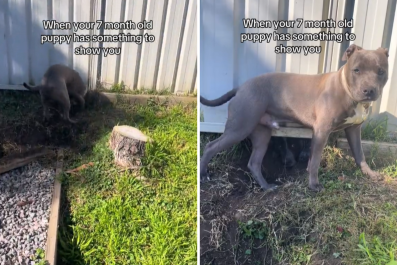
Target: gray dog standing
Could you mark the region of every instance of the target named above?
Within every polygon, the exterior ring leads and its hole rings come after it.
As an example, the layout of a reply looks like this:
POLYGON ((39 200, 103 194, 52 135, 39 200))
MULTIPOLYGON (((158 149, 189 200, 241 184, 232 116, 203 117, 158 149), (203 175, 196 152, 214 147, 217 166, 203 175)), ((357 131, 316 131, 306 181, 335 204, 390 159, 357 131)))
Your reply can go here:
POLYGON ((200 97, 200 103, 209 106, 219 106, 230 100, 227 119, 224 132, 219 138, 207 144, 200 162, 200 173, 202 181, 207 178, 207 165, 214 155, 249 137, 253 148, 248 167, 258 184, 265 190, 275 188, 275 184, 268 184, 263 177, 261 170, 262 161, 266 152, 271 135, 272 126, 269 126, 269 119, 273 119, 298 123, 313 130, 311 145, 311 151, 307 169, 309 173, 309 188, 315 191, 319 191, 323 188, 318 179, 318 171, 321 159, 321 155, 331 132, 344 129, 350 147, 356 163, 364 174, 376 179, 380 177, 379 173, 372 171, 365 160, 361 144, 361 125, 367 117, 371 103, 379 98, 388 79, 388 50, 383 48, 375 50, 366 50, 353 44, 349 46, 342 57, 342 61, 347 61, 338 71, 329 73, 313 75, 307 75, 287 73, 272 73, 264 74, 246 81, 241 87, 234 89, 217 99, 210 100, 200 97))
POLYGON ((60 113, 63 119, 72 123, 76 123, 77 122, 69 117, 70 107, 71 109, 70 97, 76 100, 80 106, 80 109, 84 109, 85 105, 85 96, 87 92, 87 88, 78 72, 62 64, 56 64, 49 67, 45 73, 40 85, 33 87, 23 83, 24 87, 30 90, 40 92, 43 109, 44 120, 48 120, 49 116, 49 109, 54 103, 61 109, 60 113))

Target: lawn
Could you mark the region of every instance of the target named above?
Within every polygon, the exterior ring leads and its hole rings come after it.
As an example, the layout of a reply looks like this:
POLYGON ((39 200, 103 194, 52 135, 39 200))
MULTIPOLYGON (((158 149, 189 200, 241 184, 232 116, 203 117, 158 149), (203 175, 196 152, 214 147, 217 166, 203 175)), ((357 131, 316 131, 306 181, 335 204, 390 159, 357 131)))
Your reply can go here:
MULTIPOLYGON (((247 166, 250 150, 249 142, 245 141, 220 154, 214 158, 209 167, 213 179, 201 186, 200 246, 201 264, 304 264, 393 265, 397 264, 397 157, 393 163, 385 163, 382 156, 376 153, 366 159, 370 166, 386 175, 385 180, 378 182, 373 182, 361 173, 350 156, 346 155, 339 149, 329 144, 324 151, 319 176, 320 181, 326 189, 319 193, 313 193, 308 188, 306 164, 299 164, 290 170, 284 170, 279 160, 269 151, 263 163, 263 172, 271 182, 277 181, 283 185, 274 192, 263 192, 253 180, 247 166)), ((386 134, 382 126, 372 123, 364 133, 365 138, 386 140, 386 134)), ((219 135, 201 134, 201 149, 210 140, 219 135)))
POLYGON ((136 105, 119 98, 117 104, 109 105, 89 105, 84 114, 77 114, 80 124, 76 126, 60 123, 46 127, 41 122, 41 105, 37 95, 25 92, 2 92, 0 104, 6 111, 3 116, 6 121, 2 123, 7 130, 4 146, 10 149, 15 149, 19 146, 43 145, 56 148, 63 146, 65 155, 64 170, 72 169, 85 164, 92 163, 88 167, 74 174, 65 174, 61 175, 62 187, 62 200, 58 247, 58 264, 196 264, 197 246, 196 242, 197 196, 196 174, 197 162, 197 127, 196 104, 184 105, 172 105, 160 101, 155 96, 145 105, 136 105), (142 169, 138 170, 123 170, 113 164, 112 152, 107 146, 112 127, 118 124, 137 127, 154 140, 147 147, 142 169), (34 143, 24 138, 35 138, 34 143))

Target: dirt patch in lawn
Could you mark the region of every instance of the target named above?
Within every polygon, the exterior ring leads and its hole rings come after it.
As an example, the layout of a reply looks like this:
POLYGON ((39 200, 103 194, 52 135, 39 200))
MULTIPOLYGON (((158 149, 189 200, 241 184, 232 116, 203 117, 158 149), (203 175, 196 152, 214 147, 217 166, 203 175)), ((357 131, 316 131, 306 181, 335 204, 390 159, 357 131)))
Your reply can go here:
MULTIPOLYGON (((211 162, 209 167, 211 180, 200 185, 200 246, 201 264, 325 264, 378 264, 371 262, 383 260, 388 261, 388 250, 396 254, 396 248, 392 243, 397 233, 397 206, 393 197, 397 195, 394 178, 386 177, 385 181, 374 183, 360 173, 355 166, 352 158, 341 153, 338 149, 328 146, 324 152, 319 175, 320 181, 325 187, 325 191, 317 194, 308 190, 306 169, 307 163, 298 162, 292 169, 286 169, 281 162, 274 148, 269 148, 262 165, 262 171, 268 183, 275 183, 281 186, 274 192, 263 192, 252 178, 247 167, 250 154, 250 143, 246 141, 217 155, 211 162), (373 254, 378 246, 384 246, 384 251, 377 256, 373 254), (367 255, 358 245, 368 249, 367 255), (384 218, 380 223, 379 214, 384 214, 384 218)), ((201 151, 207 142, 217 136, 209 134, 201 134, 201 151)), ((377 170, 385 173, 391 165, 378 165, 377 170)), ((366 158, 372 168, 376 167, 375 158, 366 158)))
MULTIPOLYGON (((79 135, 84 134, 91 130, 95 131, 96 128, 89 127, 93 120, 102 118, 106 112, 113 108, 105 98, 94 92, 89 94, 86 104, 86 111, 78 113, 76 106, 72 105, 71 115, 78 119, 78 124, 71 124, 62 120, 56 111, 52 111, 53 116, 49 122, 44 123, 42 113, 43 109, 41 103, 39 94, 26 91, 0 91, 0 128, 0 156, 4 156, 11 153, 39 146, 44 146, 52 148, 60 147, 81 149, 87 148, 90 143, 95 142, 95 138, 90 139, 83 147, 77 140, 79 135)), ((112 122, 109 118, 106 122, 112 122)))

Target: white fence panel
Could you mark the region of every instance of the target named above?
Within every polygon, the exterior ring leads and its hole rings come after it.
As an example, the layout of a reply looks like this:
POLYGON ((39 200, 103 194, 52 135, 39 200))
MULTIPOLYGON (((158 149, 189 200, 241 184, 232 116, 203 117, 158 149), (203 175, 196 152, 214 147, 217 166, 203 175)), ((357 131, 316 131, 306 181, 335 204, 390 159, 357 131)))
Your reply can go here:
MULTIPOLYGON (((233 59, 234 45, 237 41, 234 35, 234 31, 232 26, 234 21, 234 0, 228 0, 214 1, 210 0, 201 0, 200 21, 200 59, 201 63, 200 70, 200 94, 206 97, 215 98, 220 96, 227 91, 233 89, 234 75, 233 59)), ((227 117, 227 104, 214 108, 212 108, 201 105, 201 109, 206 123, 201 123, 201 130, 217 132, 223 131, 225 122, 227 117)))
MULTIPOLYGON (((98 66, 100 63, 100 57, 98 56, 89 56, 88 77, 87 81, 89 85, 89 89, 93 90, 97 88, 97 83, 100 82, 100 72, 98 68, 98 66)), ((101 20, 102 0, 91 0, 91 4, 92 4, 91 8, 90 21, 93 22, 97 22, 97 20, 101 20)), ((91 31, 90 29, 90 35, 99 35, 100 33, 100 28, 99 30, 96 23, 95 26, 91 31)), ((91 41, 90 43, 90 47, 95 48, 99 48, 99 44, 100 43, 91 41)))
POLYGON ((10 57, 9 64, 10 76, 11 82, 16 83, 21 83, 25 80, 29 80, 29 60, 28 47, 27 28, 28 24, 27 17, 23 16, 27 9, 25 4, 25 0, 9 0, 8 3, 8 10, 5 14, 12 18, 7 20, 5 24, 8 30, 6 28, 6 40, 8 43, 8 52, 10 57))
MULTIPOLYGON (((188 6, 188 2, 181 0, 170 0, 168 7, 162 47, 157 81, 156 87, 171 87, 175 86, 174 76, 176 75, 178 54, 178 50, 180 49, 181 40, 184 36, 182 31, 183 27, 184 18, 186 15, 187 8, 188 6)), ((196 30, 193 34, 197 35, 196 30)), ((196 8, 196 5, 193 6, 196 8)))
MULTIPOLYGON (((384 88, 383 95, 380 101, 378 113, 384 113, 388 118, 388 124, 390 129, 397 131, 397 86, 395 85, 397 82, 397 26, 393 27, 389 52, 389 80, 384 88)), ((394 25, 397 25, 397 11, 394 17, 394 25)))
MULTIPOLYGON (((73 46, 66 43, 58 44, 54 45, 51 51, 50 56, 50 64, 56 64, 61 63, 72 67, 72 61, 73 57, 72 50, 73 46)), ((70 9, 69 1, 61 0, 53 0, 52 5, 52 17, 48 18, 60 22, 65 22, 72 21, 71 17, 73 16, 71 7, 70 9)), ((59 29, 59 30, 56 29, 51 31, 53 35, 68 35, 72 34, 72 30, 63 30, 59 29)))
MULTIPOLYGON (((9 74, 8 68, 9 70, 8 61, 8 56, 5 54, 1 54, 0 59, 0 84, 8 84, 9 74)), ((8 36, 6 31, 7 29, 5 22, 6 16, 7 18, 6 10, 6 6, 7 2, 3 1, 0 1, 0 36, 8 36)), ((0 37, 0 51, 7 51, 8 49, 7 42, 6 38, 2 38, 0 37)))
MULTIPOLYGON (((116 76, 118 72, 117 66, 120 55, 107 55, 102 52, 101 82, 106 86, 110 86, 115 83, 118 83, 118 76, 116 76)), ((122 14, 124 10, 122 8, 122 0, 114 0, 106 2, 106 9, 105 18, 103 22, 118 22, 122 21, 122 14)), ((111 42, 103 42, 103 48, 114 48, 119 46, 119 43, 111 42)), ((120 30, 110 30, 104 29, 104 35, 116 35, 120 33, 120 30)))
POLYGON ((153 21, 153 30, 144 30, 144 34, 154 35, 156 39, 155 42, 144 42, 142 45, 142 52, 140 64, 140 69, 138 83, 138 89, 150 89, 155 87, 155 79, 158 70, 159 56, 160 56, 159 52, 161 47, 162 41, 162 25, 166 15, 166 2, 162 1, 148 0, 148 4, 145 19, 147 21, 153 21))
MULTIPOLYGON (((30 31, 29 46, 31 47, 29 51, 30 55, 30 63, 29 67, 31 70, 31 74, 32 80, 29 80, 30 82, 35 84, 39 84, 44 73, 49 66, 50 62, 49 55, 52 47, 49 43, 41 44, 41 35, 50 35, 50 30, 44 30, 43 25, 38 23, 31 23, 30 31)), ((31 17, 32 21, 40 21, 44 19, 42 18, 47 18, 49 6, 47 1, 37 0, 31 0, 31 17)))
POLYGON ((169 90, 175 93, 190 93, 196 89, 197 63, 197 0, 168 0, 164 1, 146 0, 91 0, 87 1, 69 0, 28 0, 1 0, 0 5, 0 34, 6 38, 0 38, 0 89, 25 89, 20 85, 24 82, 35 84, 39 83, 44 73, 50 64, 61 63, 72 67, 80 73, 91 89, 95 89, 100 82, 106 89, 116 84, 123 83, 127 89, 146 89, 169 90), (153 30, 127 30, 123 29, 113 30, 98 29, 96 23, 94 29, 86 29, 75 31, 77 35, 123 34, 140 35, 147 33, 155 36, 155 41, 151 43, 119 42, 106 43, 90 42, 74 42, 72 37, 72 44, 40 44, 41 35, 73 35, 73 29, 69 30, 55 29, 43 30, 43 20, 55 20, 59 22, 94 22, 101 20, 108 22, 123 22, 129 20, 136 23, 153 20, 153 30), (121 55, 77 55, 74 50, 80 46, 86 47, 121 47, 121 55))
MULTIPOLYGON (((141 51, 141 46, 133 42, 124 42, 122 45, 122 50, 120 70, 120 78, 124 83, 128 85, 130 89, 136 88, 137 84, 137 76, 139 68, 139 55, 141 51)), ((146 0, 127 0, 126 7, 126 18, 130 19, 133 21, 143 21, 145 13, 143 12, 147 2, 146 0)), ((134 35, 143 35, 143 30, 136 29, 134 30, 125 30, 124 33, 134 35)))
MULTIPOLYGON (((91 18, 91 11, 93 7, 91 1, 83 2, 79 0, 74 0, 74 5, 75 9, 74 14, 73 21, 80 22, 90 22, 91 18)), ((72 49, 73 49, 72 53, 73 59, 73 69, 89 69, 89 59, 90 59, 88 55, 75 55, 74 51, 76 47, 82 46, 86 48, 90 46, 90 43, 84 42, 73 42, 72 49)), ((80 35, 89 35, 91 30, 87 29, 80 29, 73 33, 80 35)), ((83 79, 84 80, 88 80, 88 71, 78 71, 83 79)))
POLYGON ((196 0, 191 0, 188 10, 187 19, 184 36, 185 37, 182 43, 181 53, 181 57, 179 63, 177 75, 176 82, 177 93, 192 92, 194 91, 195 81, 197 74, 197 53, 196 55, 197 47, 197 15, 196 0))
MULTIPOLYGON (((295 33, 316 33, 320 30, 316 28, 305 28, 303 22, 298 28, 299 24, 298 19, 311 20, 322 20, 323 1, 313 0, 298 0, 296 1, 290 1, 289 12, 288 20, 292 21, 296 21, 294 28, 288 29, 288 33, 292 34, 295 33)), ((316 53, 312 54, 304 55, 303 50, 301 53, 295 54, 286 54, 286 71, 289 72, 304 74, 317 74, 321 55, 316 53)), ((288 41, 287 44, 289 46, 319 46, 321 42, 315 41, 288 41)))

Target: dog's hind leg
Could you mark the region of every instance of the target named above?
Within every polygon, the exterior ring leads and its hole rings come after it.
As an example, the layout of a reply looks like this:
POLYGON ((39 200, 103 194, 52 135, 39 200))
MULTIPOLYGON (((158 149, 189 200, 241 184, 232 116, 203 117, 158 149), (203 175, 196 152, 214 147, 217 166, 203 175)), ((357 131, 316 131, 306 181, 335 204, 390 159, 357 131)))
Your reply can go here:
POLYGON ((245 116, 237 115, 232 118, 231 117, 227 120, 224 133, 217 139, 213 141, 208 143, 205 148, 202 156, 200 162, 200 174, 201 180, 209 179, 207 172, 207 168, 208 164, 214 155, 221 151, 226 149, 248 137, 257 125, 259 121, 260 117, 259 116, 255 117, 251 115, 252 119, 247 119, 245 116))
POLYGON ((233 133, 229 134, 226 132, 223 134, 217 139, 213 141, 208 143, 205 148, 202 156, 200 162, 200 176, 202 181, 206 180, 204 179, 209 179, 209 177, 207 173, 207 168, 208 164, 214 155, 221 151, 226 149, 239 142, 245 138, 246 137, 239 137, 238 134, 233 133))
POLYGON ((51 101, 46 98, 45 96, 41 95, 41 99, 43 108, 43 122, 48 122, 50 118, 50 111, 51 101))
POLYGON ((262 125, 258 125, 251 134, 250 137, 252 144, 252 153, 248 165, 248 167, 256 181, 261 187, 263 190, 267 190, 276 188, 277 186, 273 184, 268 184, 264 178, 262 174, 261 167, 264 156, 267 150, 268 146, 271 136, 271 129, 266 127, 262 125))
POLYGON ((228 111, 228 118, 225 125, 225 130, 221 137, 207 144, 202 155, 200 163, 200 174, 201 180, 208 179, 207 168, 208 164, 214 155, 221 151, 226 149, 243 140, 251 134, 257 126, 261 118, 266 113, 267 102, 264 100, 254 101, 258 100, 249 95, 249 99, 254 102, 251 104, 245 104, 240 102, 246 98, 244 97, 240 98, 236 97, 229 102, 228 111), (253 104, 255 103, 261 103, 259 104, 253 104))
POLYGON ((221 151, 226 149, 239 142, 245 139, 250 133, 253 130, 241 125, 240 130, 236 129, 237 130, 231 129, 227 130, 227 125, 224 133, 217 139, 213 141, 208 143, 205 148, 202 156, 200 162, 200 176, 202 181, 209 178, 207 172, 207 168, 208 164, 214 155, 221 151))

